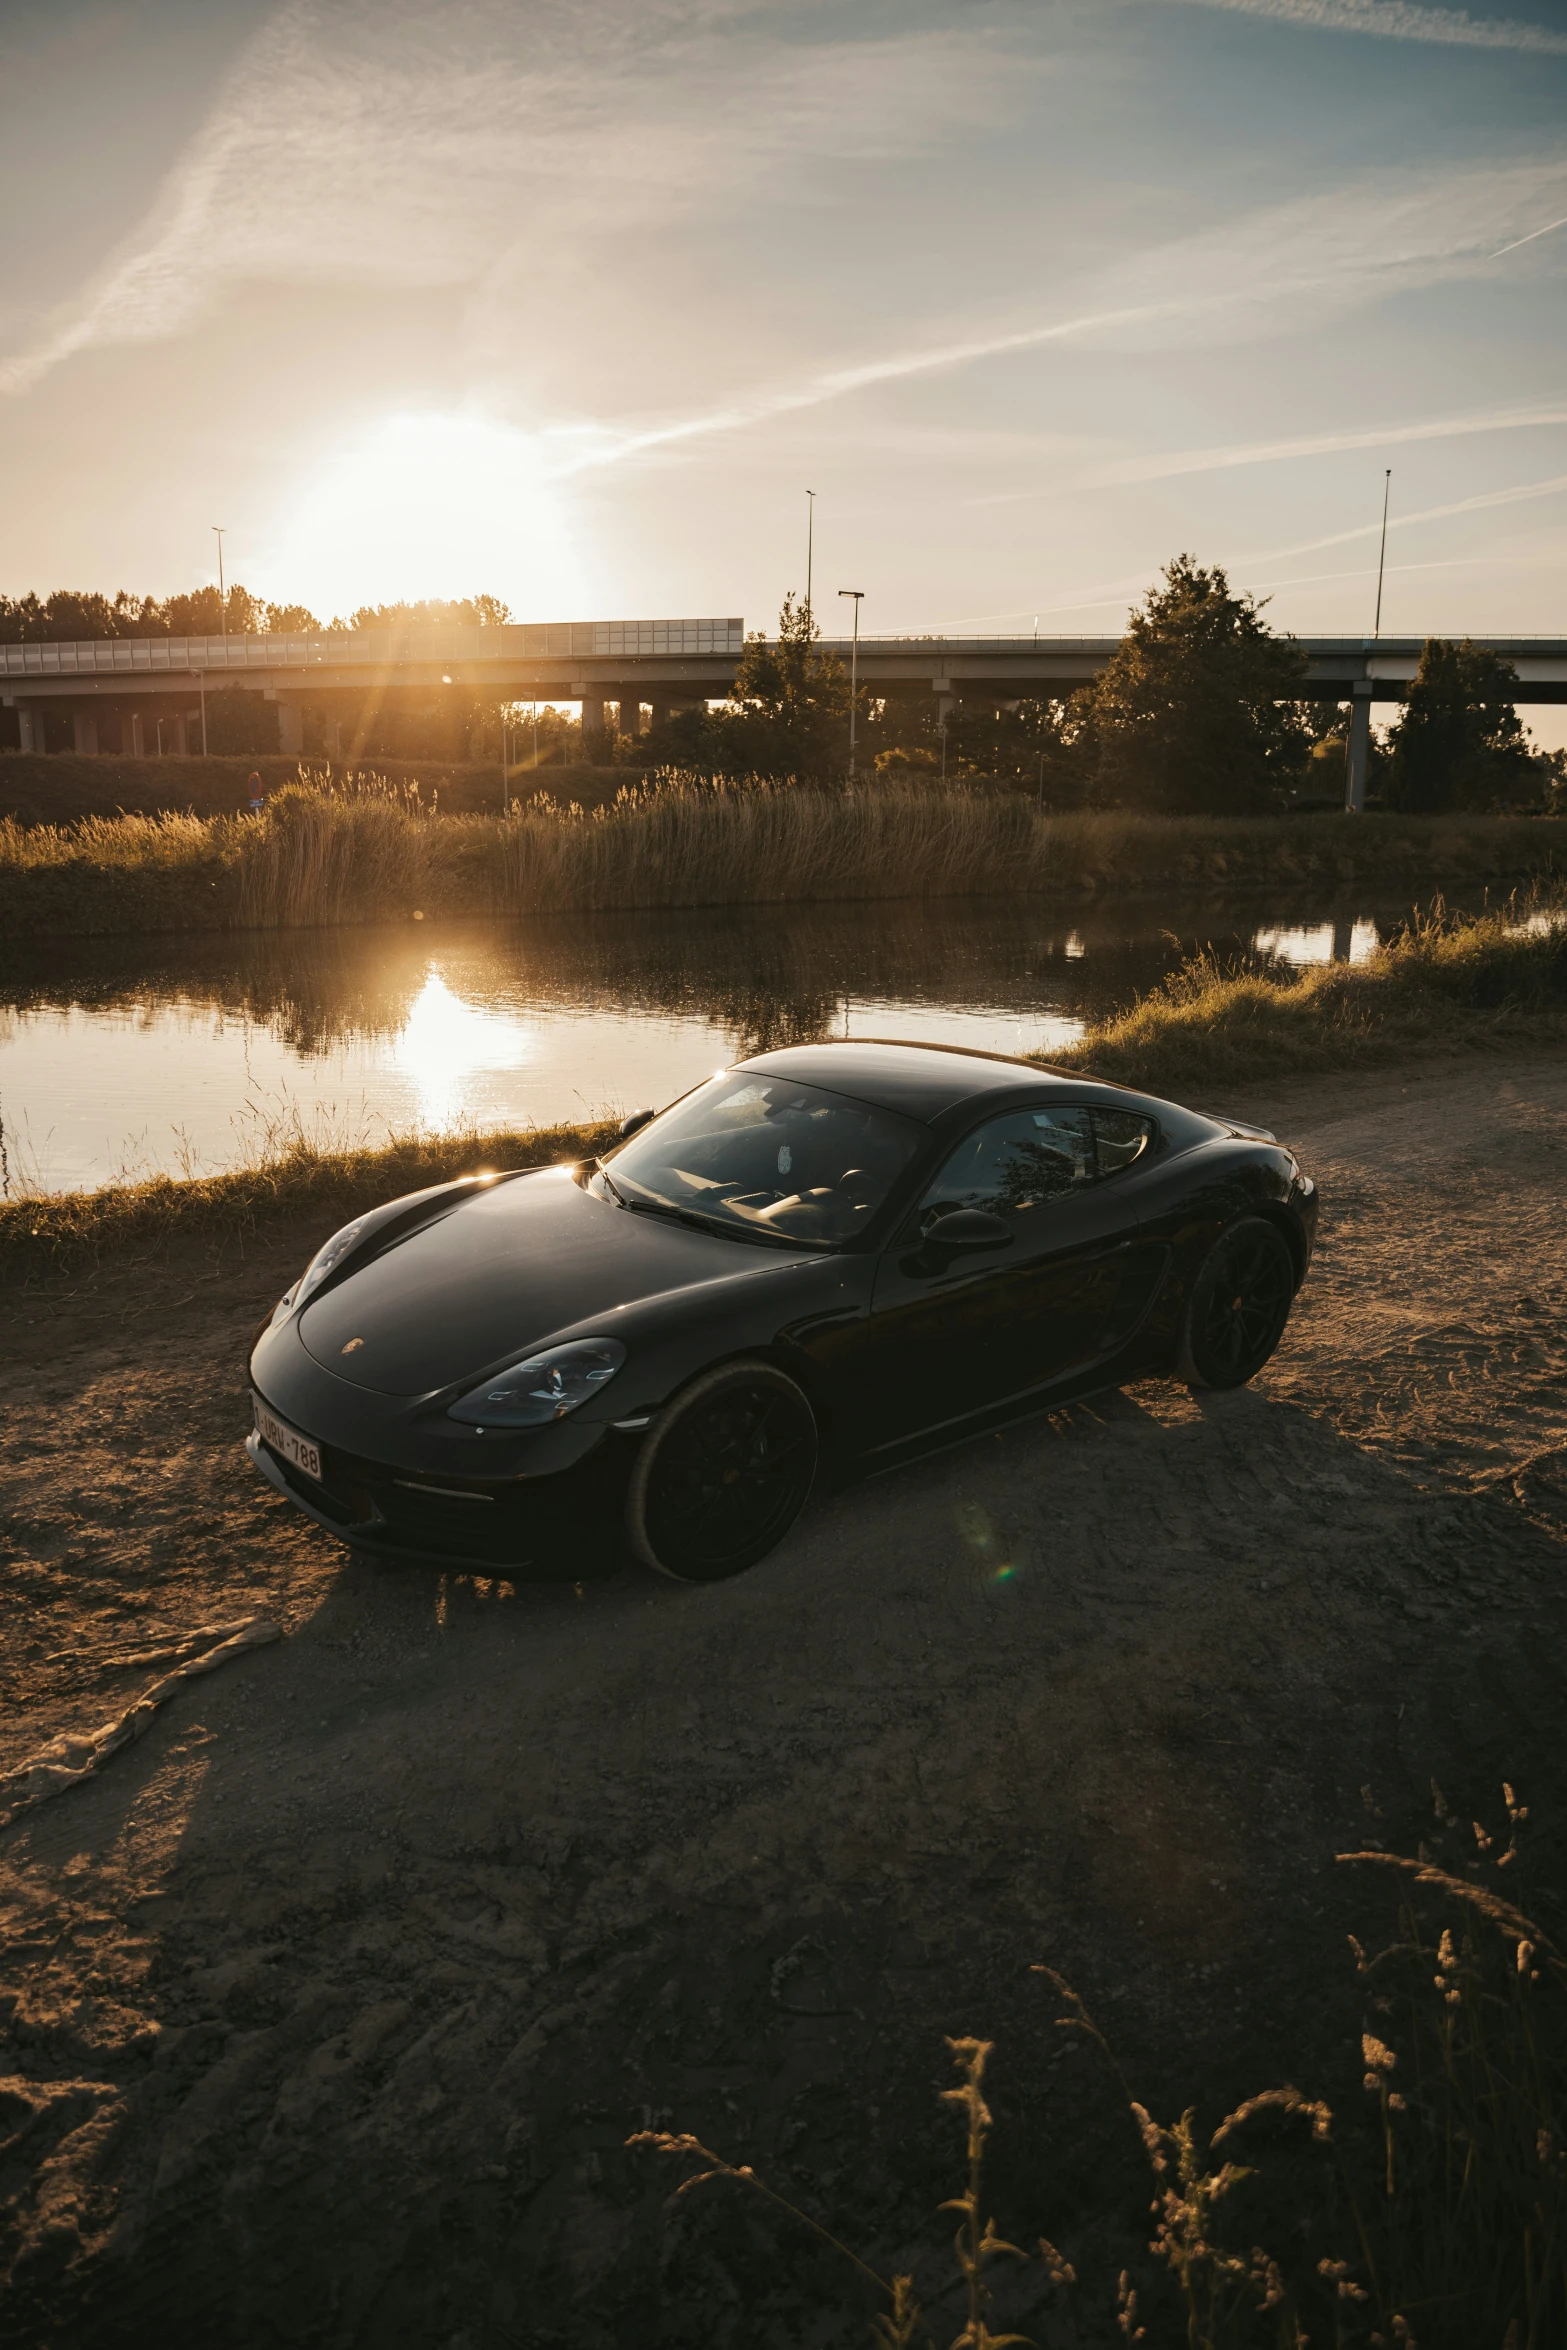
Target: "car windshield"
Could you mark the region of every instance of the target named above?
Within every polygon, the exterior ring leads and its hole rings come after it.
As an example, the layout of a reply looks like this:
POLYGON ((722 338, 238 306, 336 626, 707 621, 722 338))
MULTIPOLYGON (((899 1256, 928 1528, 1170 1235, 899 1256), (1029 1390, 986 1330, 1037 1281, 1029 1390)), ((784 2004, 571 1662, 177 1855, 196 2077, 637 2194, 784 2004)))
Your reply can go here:
POLYGON ((808 1085, 745 1070, 721 1075, 678 1103, 617 1149, 608 1166, 609 1185, 631 1205, 654 1203, 753 1234, 834 1247, 865 1227, 927 1135, 916 1123, 808 1085))

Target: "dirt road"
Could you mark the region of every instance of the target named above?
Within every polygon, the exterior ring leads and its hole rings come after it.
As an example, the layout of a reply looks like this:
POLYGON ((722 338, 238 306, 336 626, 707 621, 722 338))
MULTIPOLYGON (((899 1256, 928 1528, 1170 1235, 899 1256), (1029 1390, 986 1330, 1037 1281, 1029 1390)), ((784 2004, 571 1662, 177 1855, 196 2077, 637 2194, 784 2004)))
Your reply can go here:
POLYGON ((1560 1639, 1567 1620, 1567 1063, 1555 1058, 1256 1088, 1223 1106, 1277 1124, 1320 1177, 1327 1202, 1321 1255, 1277 1362, 1250 1392, 1204 1400, 1154 1384, 990 1438, 817 1504, 781 1554, 731 1587, 687 1592, 631 1573, 576 1591, 357 1566, 270 1496, 242 1461, 244 1334, 318 1236, 292 1232, 222 1263, 196 1251, 4 1301, 0 1769, 63 1729, 100 1723, 167 1667, 115 1664, 203 1624, 268 1613, 288 1637, 176 1695, 140 1743, 0 1836, 0 2249, 8 2340, 31 2346, 661 2346, 864 2341, 866 2303, 845 2264, 729 2187, 665 2204, 676 2173, 622 2143, 649 2120, 682 2128, 759 2169, 888 2266, 947 2242, 933 2208, 958 2177, 943 2032, 996 2038, 994 2204, 1007 2233, 1065 2241, 1105 2322, 1147 2198, 1108 2082, 1062 2042, 1031 1960, 1062 1966, 1108 2023, 1134 2083, 1165 2113, 1293 2076, 1333 2093, 1357 2071, 1344 1926, 1386 1913, 1386 1893, 1331 1867, 1345 1843, 1413 1841, 1433 1773, 1468 1817, 1519 1779, 1541 1818, 1567 1818, 1560 1639))

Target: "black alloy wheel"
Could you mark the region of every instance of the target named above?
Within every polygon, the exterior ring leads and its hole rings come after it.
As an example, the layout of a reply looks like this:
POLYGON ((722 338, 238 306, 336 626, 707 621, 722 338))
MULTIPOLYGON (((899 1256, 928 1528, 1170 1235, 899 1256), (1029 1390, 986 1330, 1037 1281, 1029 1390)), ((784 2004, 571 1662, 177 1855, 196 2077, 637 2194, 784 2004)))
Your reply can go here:
POLYGON ((1288 1245, 1276 1228, 1262 1217, 1243 1218, 1221 1235, 1198 1272, 1184 1322, 1177 1367, 1180 1376, 1193 1387, 1222 1389, 1242 1386, 1259 1371, 1275 1351, 1288 1320, 1294 1293, 1294 1269, 1288 1245))
POLYGON ((695 1380, 657 1419, 635 1464, 627 1496, 626 1533, 630 1547, 644 1563, 680 1582, 714 1583, 741 1573, 775 1547, 796 1520, 814 1482, 818 1452, 817 1428, 809 1402, 795 1382, 766 1361, 749 1361, 718 1367, 695 1380))

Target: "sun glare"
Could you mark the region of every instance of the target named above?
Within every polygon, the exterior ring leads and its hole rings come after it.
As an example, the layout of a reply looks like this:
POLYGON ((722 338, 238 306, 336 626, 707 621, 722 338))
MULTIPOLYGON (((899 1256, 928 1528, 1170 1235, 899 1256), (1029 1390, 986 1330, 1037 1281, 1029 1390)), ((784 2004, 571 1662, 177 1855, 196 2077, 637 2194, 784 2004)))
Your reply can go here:
POLYGON ((273 565, 274 593, 302 600, 325 619, 368 604, 489 592, 500 595, 519 617, 570 617, 580 602, 579 572, 560 487, 537 439, 526 433, 475 418, 425 415, 387 418, 358 446, 339 455, 310 488, 280 534, 273 565))
POLYGON ((524 1022, 463 1001, 454 993, 438 971, 432 970, 412 1006, 391 1053, 394 1066, 414 1083, 419 1121, 436 1130, 460 1117, 469 1106, 470 1081, 480 1074, 518 1070, 529 1062, 535 1040, 524 1022))

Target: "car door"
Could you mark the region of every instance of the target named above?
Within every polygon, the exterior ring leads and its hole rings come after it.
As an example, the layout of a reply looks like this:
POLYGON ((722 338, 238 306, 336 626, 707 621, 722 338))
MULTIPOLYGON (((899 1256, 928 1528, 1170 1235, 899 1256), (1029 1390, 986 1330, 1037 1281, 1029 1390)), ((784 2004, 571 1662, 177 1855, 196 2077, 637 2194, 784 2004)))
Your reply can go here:
POLYGON ((878 1264, 872 1295, 869 1364, 861 1402, 862 1443, 868 1450, 956 1422, 987 1407, 1063 1380, 1113 1349, 1137 1319, 1155 1273, 1142 1248, 1135 1206, 1126 1187, 1112 1179, 1130 1167, 1153 1139, 1151 1122, 1114 1113, 1101 1141, 1089 1106, 1036 1104, 987 1119, 959 1142, 878 1264), (980 1209, 1004 1226, 1008 1238, 992 1249, 952 1255, 940 1246, 941 1218, 959 1208, 980 1209))

